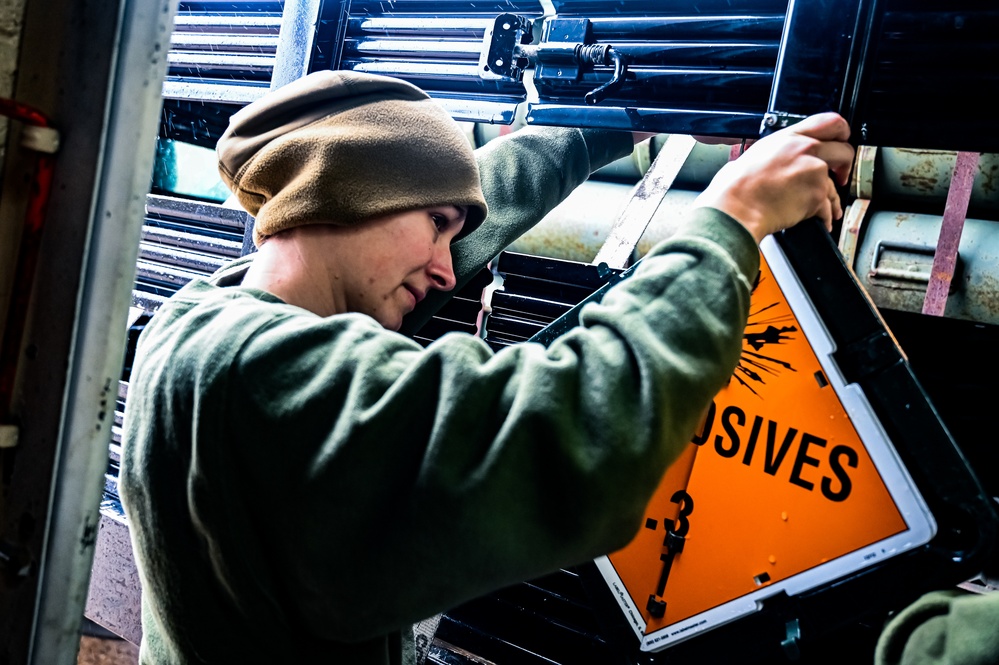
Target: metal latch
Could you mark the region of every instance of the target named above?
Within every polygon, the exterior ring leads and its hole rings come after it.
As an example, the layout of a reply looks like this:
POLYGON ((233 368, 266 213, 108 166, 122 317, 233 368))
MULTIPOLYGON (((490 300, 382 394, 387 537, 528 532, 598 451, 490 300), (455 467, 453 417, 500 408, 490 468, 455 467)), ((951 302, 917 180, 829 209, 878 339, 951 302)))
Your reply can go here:
MULTIPOLYGON (((883 240, 879 240, 876 245, 872 257, 869 276, 872 280, 896 280, 900 282, 912 284, 912 288, 921 290, 930 280, 932 272, 932 262, 937 248, 931 245, 883 240), (906 261, 896 258, 892 267, 891 262, 887 266, 883 260, 885 252, 893 252, 906 261), (916 257, 925 257, 923 261, 919 261, 916 257)), ((958 254, 955 273, 959 273, 961 268, 960 256, 958 254)), ((953 281, 950 288, 953 292, 955 285, 953 281)))

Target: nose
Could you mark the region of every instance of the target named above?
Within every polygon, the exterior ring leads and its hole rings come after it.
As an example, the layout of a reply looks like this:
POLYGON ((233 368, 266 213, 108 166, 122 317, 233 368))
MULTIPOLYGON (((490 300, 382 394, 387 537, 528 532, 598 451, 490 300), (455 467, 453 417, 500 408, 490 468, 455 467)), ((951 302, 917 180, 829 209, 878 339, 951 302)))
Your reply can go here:
POLYGON ((436 249, 428 266, 427 271, 432 281, 433 288, 448 292, 456 287, 456 278, 453 271, 452 260, 449 243, 436 249))

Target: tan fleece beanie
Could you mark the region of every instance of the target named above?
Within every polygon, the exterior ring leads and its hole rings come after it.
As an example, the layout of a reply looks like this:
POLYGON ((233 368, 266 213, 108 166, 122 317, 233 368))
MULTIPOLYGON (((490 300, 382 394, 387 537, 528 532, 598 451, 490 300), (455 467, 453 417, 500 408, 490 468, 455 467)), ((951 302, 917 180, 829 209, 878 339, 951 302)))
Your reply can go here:
POLYGON ((390 213, 443 205, 468 206, 468 213, 461 237, 479 225, 487 212, 472 148, 462 131, 445 110, 418 87, 398 79, 352 71, 324 71, 308 75, 267 94, 233 115, 217 146, 220 174, 245 209, 255 217, 254 240, 258 247, 267 237, 289 228, 309 224, 349 225, 390 213))

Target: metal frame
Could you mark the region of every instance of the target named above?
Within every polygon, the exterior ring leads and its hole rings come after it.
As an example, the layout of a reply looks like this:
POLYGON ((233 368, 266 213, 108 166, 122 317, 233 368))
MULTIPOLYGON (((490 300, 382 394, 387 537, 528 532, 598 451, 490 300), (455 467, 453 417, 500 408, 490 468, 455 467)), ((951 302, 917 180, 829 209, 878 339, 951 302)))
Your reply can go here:
MULTIPOLYGON (((33 298, 33 317, 27 329, 18 413, 22 429, 0 533, 7 542, 14 541, 32 562, 27 575, 0 595, 0 640, 12 663, 74 664, 98 523, 98 510, 122 354, 145 195, 148 190, 170 34, 175 0, 124 0, 120 2, 65 0, 56 3, 30 3, 26 13, 16 97, 50 113, 63 135, 33 298)), ((15 180, 15 171, 8 169, 4 183, 15 180)))

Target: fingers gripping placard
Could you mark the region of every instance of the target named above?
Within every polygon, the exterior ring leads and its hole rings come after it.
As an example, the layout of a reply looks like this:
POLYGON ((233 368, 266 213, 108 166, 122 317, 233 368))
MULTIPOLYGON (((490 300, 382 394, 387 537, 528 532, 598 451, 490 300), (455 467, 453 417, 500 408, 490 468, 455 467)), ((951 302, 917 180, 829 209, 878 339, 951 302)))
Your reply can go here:
POLYGON ((739 364, 727 387, 716 396, 686 453, 669 469, 648 509, 644 526, 629 546, 596 562, 645 650, 659 650, 756 610, 762 600, 781 592, 792 595, 838 578, 928 541, 934 532, 933 520, 857 388, 845 384, 831 360, 832 345, 773 242, 766 241, 739 364))

